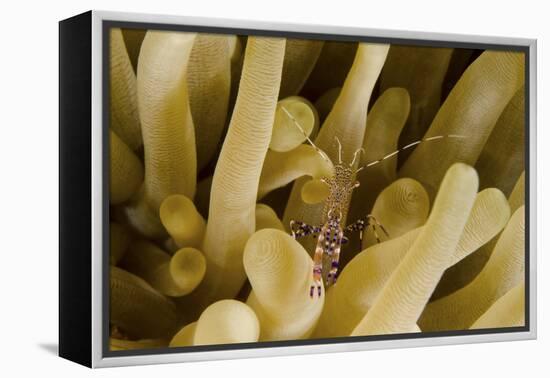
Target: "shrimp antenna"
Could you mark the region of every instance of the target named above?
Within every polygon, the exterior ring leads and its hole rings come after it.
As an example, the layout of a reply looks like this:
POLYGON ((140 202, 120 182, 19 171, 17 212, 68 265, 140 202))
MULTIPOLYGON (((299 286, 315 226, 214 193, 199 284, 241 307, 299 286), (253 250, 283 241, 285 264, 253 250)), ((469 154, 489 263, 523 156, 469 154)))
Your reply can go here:
POLYGON ((386 155, 378 160, 372 161, 366 164, 362 167, 357 170, 358 171, 375 165, 398 154, 398 153, 415 146, 424 142, 443 139, 444 138, 450 138, 463 139, 467 138, 467 136, 455 134, 450 134, 446 135, 441 135, 429 137, 410 143, 405 146, 386 155))
POLYGON ((353 166, 357 158, 360 154, 361 152, 365 153, 365 152, 364 148, 358 148, 354 153, 352 162, 350 163, 350 167, 354 167, 353 166))
POLYGON ((305 137, 307 141, 323 159, 331 164, 332 164, 332 162, 325 152, 318 148, 310 138, 301 126, 288 110, 283 106, 281 106, 281 108, 292 121, 305 137))
POLYGON ((342 146, 340 141, 338 137, 336 136, 334 137, 338 145, 338 150, 339 164, 342 164, 342 146))

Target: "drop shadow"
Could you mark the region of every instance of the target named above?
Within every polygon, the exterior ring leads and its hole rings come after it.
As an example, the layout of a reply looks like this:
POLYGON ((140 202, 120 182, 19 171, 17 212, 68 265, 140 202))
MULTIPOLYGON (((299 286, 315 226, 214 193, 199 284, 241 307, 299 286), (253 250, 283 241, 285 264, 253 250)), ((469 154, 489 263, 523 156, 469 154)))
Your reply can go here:
POLYGON ((58 344, 56 343, 39 343, 38 346, 41 349, 47 352, 56 356, 58 355, 59 349, 58 344))

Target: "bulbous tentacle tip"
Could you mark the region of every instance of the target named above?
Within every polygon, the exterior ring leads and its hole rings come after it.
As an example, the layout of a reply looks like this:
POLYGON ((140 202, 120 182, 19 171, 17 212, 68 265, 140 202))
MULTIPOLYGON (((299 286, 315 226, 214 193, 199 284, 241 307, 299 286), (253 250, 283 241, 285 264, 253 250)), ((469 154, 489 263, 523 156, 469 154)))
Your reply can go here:
POLYGON ((215 302, 206 308, 200 316, 197 322, 193 338, 193 345, 200 345, 225 344, 232 343, 254 342, 258 341, 260 333, 260 325, 257 317, 254 311, 246 304, 236 300, 230 299, 215 302))
POLYGON ((477 180, 478 176, 477 171, 471 166, 465 163, 459 162, 452 164, 447 173, 448 174, 458 174, 467 175, 471 177, 475 177, 477 180))
POLYGON ((287 152, 297 147, 308 139, 319 128, 319 121, 317 112, 314 106, 307 99, 297 96, 292 96, 279 101, 276 108, 274 123, 269 148, 274 151, 283 152, 287 152))
POLYGON ((185 195, 175 194, 166 197, 162 202, 159 211, 160 220, 162 224, 172 238, 178 247, 199 247, 203 240, 206 225, 205 221, 197 210, 192 200, 185 195))
POLYGON ((169 266, 170 275, 180 290, 180 295, 185 295, 193 291, 200 283, 204 277, 206 270, 206 260, 202 252, 194 248, 187 247, 179 250, 174 254, 170 261, 169 266))

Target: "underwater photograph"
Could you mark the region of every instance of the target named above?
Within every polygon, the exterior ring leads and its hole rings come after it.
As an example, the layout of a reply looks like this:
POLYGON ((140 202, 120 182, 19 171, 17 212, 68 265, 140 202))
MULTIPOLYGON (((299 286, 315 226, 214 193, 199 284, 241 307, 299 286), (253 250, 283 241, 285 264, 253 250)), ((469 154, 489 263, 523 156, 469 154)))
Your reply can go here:
POLYGON ((256 343, 292 341, 365 340, 364 336, 427 334, 524 327, 526 319, 526 234, 525 223, 526 109, 526 53, 518 49, 407 41, 381 42, 314 36, 241 35, 110 27, 107 31, 108 104, 109 260, 109 350, 118 351, 256 343))

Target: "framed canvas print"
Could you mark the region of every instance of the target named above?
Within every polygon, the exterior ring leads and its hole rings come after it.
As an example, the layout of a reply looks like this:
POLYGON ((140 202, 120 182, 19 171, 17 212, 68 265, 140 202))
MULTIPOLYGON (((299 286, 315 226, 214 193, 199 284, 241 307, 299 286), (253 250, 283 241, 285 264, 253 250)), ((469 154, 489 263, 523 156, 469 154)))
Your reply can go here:
POLYGON ((91 11, 60 22, 60 356, 94 367, 491 341, 529 339, 536 336, 535 256, 536 182, 535 142, 536 40, 302 25, 91 11))

